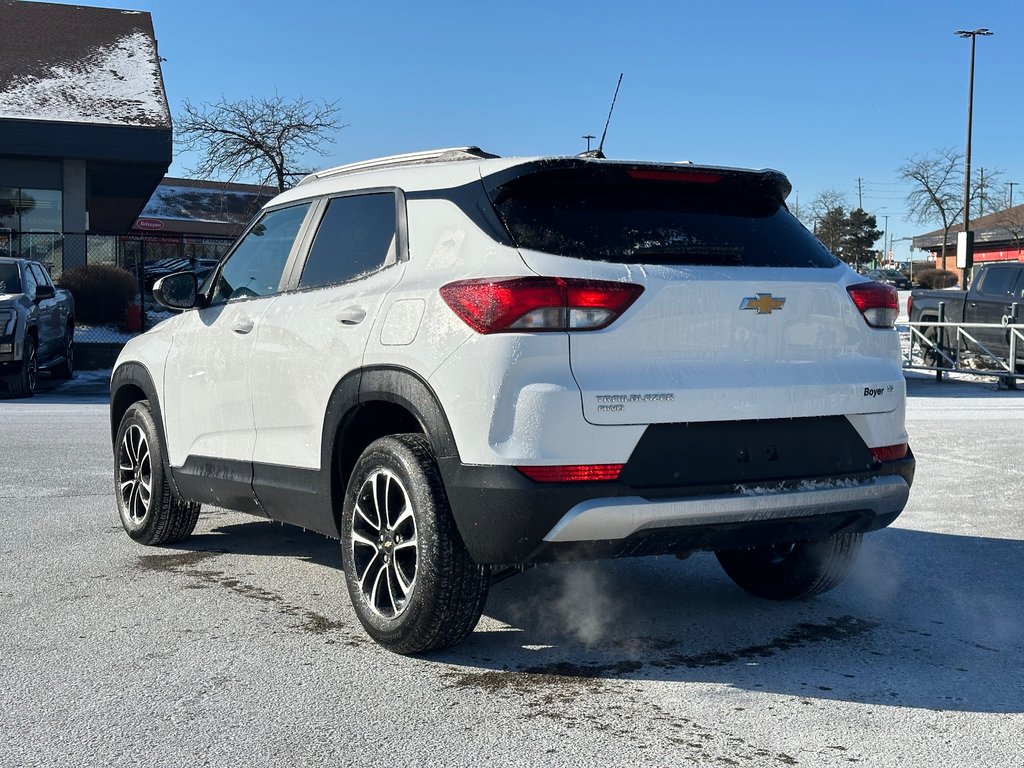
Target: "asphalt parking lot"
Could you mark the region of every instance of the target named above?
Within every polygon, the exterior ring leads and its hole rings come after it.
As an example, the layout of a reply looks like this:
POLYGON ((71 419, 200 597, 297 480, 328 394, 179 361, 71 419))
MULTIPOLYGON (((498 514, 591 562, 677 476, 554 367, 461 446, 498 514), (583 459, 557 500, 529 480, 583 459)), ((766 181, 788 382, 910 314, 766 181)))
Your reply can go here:
POLYGON ((770 604, 738 591, 708 554, 538 568, 494 587, 479 628, 467 643, 444 654, 410 659, 388 654, 364 637, 344 594, 336 543, 317 535, 223 510, 206 510, 193 539, 174 548, 144 549, 123 535, 112 500, 109 432, 103 382, 81 378, 23 401, 0 400, 0 590, 1 766, 478 765, 1006 766, 1019 765, 1024 716, 1024 472, 1020 461, 1024 392, 995 391, 994 384, 911 380, 907 420, 919 468, 909 507, 894 527, 869 536, 853 574, 840 588, 809 602, 770 604))

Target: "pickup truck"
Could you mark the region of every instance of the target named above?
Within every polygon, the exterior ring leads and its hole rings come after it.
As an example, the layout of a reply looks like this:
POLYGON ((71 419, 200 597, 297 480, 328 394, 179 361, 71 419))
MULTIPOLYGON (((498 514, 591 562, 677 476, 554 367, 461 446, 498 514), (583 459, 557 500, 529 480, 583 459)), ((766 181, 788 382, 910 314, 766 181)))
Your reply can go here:
MULTIPOLYGON (((1004 324, 1009 323, 1014 303, 1019 304, 1016 323, 1024 323, 1024 262, 1002 262, 988 264, 977 268, 973 281, 968 290, 913 290, 908 301, 908 315, 911 322, 939 321, 939 303, 945 302, 944 322, 1004 324)), ((965 339, 968 351, 990 358, 994 356, 1006 360, 1009 356, 1009 331, 1000 327, 966 329, 979 343, 965 339)), ((941 339, 944 348, 955 347, 956 336, 949 327, 941 334, 939 328, 927 328, 922 333, 933 342, 941 339)), ((934 364, 941 364, 941 358, 932 349, 924 349, 925 361, 934 364)), ((1024 364, 1024 344, 1017 341, 1017 366, 1024 364)))
POLYGON ((55 287, 45 268, 38 262, 25 259, 0 257, 0 382, 5 383, 8 394, 15 397, 30 397, 35 391, 38 370, 47 369, 57 378, 71 379, 73 374, 74 299, 68 291, 55 287))

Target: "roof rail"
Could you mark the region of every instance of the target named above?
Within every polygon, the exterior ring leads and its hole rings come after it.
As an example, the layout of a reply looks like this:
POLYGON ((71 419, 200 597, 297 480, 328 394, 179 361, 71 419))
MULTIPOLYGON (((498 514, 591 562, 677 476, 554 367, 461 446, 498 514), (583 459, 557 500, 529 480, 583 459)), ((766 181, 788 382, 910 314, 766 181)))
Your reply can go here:
POLYGON ((316 180, 351 173, 388 167, 447 161, 494 158, 499 156, 484 151, 474 146, 430 150, 389 156, 339 166, 315 172, 306 176, 298 182, 297 186, 316 180))

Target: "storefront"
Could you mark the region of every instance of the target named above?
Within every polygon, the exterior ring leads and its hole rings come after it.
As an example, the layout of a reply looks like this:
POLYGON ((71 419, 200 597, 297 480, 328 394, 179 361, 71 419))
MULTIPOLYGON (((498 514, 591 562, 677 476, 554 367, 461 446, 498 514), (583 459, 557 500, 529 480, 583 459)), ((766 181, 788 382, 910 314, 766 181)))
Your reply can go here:
POLYGON ((34 2, 0 3, 0 32, 3 54, 0 58, 0 255, 28 255, 45 263, 54 274, 89 261, 91 246, 104 242, 95 236, 117 236, 128 232, 170 165, 172 154, 171 118, 163 86, 157 43, 149 13, 34 2))
MULTIPOLYGON (((997 261, 1024 261, 1024 204, 985 215, 969 222, 974 235, 974 263, 979 264, 997 261)), ((962 270, 956 268, 957 234, 963 230, 962 224, 950 229, 946 241, 944 267, 942 255, 943 231, 937 230, 914 237, 912 243, 913 248, 927 251, 929 261, 937 268, 944 268, 957 274, 960 285, 964 285, 962 270)))

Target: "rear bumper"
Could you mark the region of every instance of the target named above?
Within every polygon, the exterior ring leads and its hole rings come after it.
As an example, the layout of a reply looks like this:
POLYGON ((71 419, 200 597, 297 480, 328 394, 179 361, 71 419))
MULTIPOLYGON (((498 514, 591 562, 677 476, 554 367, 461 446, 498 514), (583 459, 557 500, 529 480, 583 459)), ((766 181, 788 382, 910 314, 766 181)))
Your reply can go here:
POLYGON ((480 563, 509 564, 569 559, 602 558, 733 548, 821 538, 841 533, 864 532, 888 526, 906 507, 916 462, 910 453, 905 459, 881 465, 872 471, 759 483, 746 488, 733 483, 698 486, 639 488, 622 483, 546 484, 530 481, 513 468, 466 466, 453 459, 441 459, 440 466, 457 525, 471 555, 480 563))

